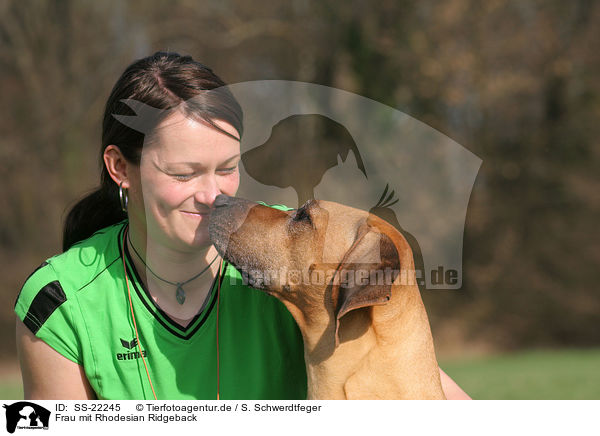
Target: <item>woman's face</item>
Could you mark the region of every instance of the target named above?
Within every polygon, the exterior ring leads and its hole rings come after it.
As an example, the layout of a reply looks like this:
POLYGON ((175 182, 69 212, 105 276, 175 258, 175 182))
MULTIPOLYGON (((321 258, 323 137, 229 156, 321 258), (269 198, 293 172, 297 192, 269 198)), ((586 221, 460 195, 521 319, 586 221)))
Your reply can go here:
MULTIPOLYGON (((177 251, 189 251, 210 245, 208 234, 208 214, 217 195, 222 194, 234 196, 239 185, 240 142, 209 126, 186 117, 181 112, 176 112, 163 121, 145 143, 139 167, 134 167, 130 182, 128 207, 130 220, 142 235, 145 229, 148 243, 155 243, 177 251)), ((221 128, 237 137, 239 133, 230 125, 221 121, 215 121, 221 128)))

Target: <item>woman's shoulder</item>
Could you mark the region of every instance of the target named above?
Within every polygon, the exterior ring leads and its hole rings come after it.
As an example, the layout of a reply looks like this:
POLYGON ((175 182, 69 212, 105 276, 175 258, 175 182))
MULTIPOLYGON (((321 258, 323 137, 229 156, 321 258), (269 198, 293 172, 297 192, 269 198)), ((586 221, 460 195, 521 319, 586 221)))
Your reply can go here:
POLYGON ((120 256, 119 245, 119 238, 122 234, 128 221, 123 219, 123 221, 101 229, 88 238, 76 243, 66 251, 49 259, 56 266, 62 262, 80 264, 88 266, 94 263, 103 255, 109 258, 120 256))
POLYGON ((55 287, 60 287, 63 293, 75 292, 103 271, 120 258, 118 239, 127 221, 123 221, 111 226, 101 229, 88 238, 75 244, 65 252, 58 254, 47 259, 28 276, 20 292, 36 293, 53 282, 55 287))

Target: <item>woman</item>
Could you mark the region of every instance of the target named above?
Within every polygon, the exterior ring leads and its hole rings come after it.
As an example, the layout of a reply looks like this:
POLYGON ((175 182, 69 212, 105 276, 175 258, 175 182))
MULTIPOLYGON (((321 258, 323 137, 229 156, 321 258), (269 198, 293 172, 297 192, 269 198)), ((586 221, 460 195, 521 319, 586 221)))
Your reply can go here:
MULTIPOLYGON (((237 270, 223 263, 208 238, 208 213, 217 194, 235 195, 239 184, 240 139, 242 134, 242 109, 213 71, 186 56, 159 52, 130 65, 116 84, 108 100, 104 116, 101 155, 102 166, 101 187, 78 203, 67 216, 63 241, 64 253, 46 260, 27 280, 17 300, 17 338, 26 399, 238 399, 242 398, 269 399, 306 398, 306 379, 301 335, 287 310, 275 299, 243 285, 237 270)), ((444 387, 459 388, 442 373, 444 387)))
POLYGON ((17 301, 17 332, 26 398, 53 398, 150 399, 239 398, 299 398, 306 393, 301 335, 285 308, 276 300, 243 286, 234 268, 221 266, 216 251, 208 241, 207 214, 217 194, 235 195, 238 187, 242 112, 238 104, 229 92, 205 92, 225 85, 211 70, 189 58, 172 53, 158 53, 133 63, 118 80, 108 100, 104 116, 101 156, 103 166, 100 189, 83 199, 68 215, 64 235, 64 253, 47 260, 26 282, 17 301), (134 101, 160 110, 146 115, 142 123, 145 135, 117 120, 136 115, 129 107, 134 101))

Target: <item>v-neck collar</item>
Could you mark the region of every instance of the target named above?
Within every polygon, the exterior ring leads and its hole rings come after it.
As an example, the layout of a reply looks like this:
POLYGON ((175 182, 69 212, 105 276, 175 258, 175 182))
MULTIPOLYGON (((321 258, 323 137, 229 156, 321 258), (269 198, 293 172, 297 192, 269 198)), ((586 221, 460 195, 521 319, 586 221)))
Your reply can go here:
POLYGON ((128 223, 125 223, 118 234, 118 244, 120 255, 125 256, 127 267, 127 274, 139 299, 145 308, 159 323, 166 331, 180 339, 189 340, 202 327, 215 306, 217 293, 215 284, 218 278, 222 284, 226 267, 225 262, 222 269, 212 282, 210 291, 202 310, 198 313, 186 327, 181 325, 169 317, 156 303, 143 283, 135 267, 129 251, 127 245, 122 243, 128 223))

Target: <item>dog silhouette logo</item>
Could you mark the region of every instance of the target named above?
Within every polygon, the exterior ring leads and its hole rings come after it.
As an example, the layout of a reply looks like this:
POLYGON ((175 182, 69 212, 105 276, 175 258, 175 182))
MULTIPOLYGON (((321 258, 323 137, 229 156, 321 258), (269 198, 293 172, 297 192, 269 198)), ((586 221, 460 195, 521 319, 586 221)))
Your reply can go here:
POLYGON ((274 186, 280 188, 293 188, 298 197, 298 207, 311 199, 315 198, 314 189, 321 181, 325 173, 338 165, 338 158, 344 161, 351 152, 356 162, 357 169, 367 178, 366 172, 361 155, 351 135, 344 126, 327 117, 316 114, 310 115, 295 115, 282 120, 273 127, 270 137, 261 145, 243 153, 241 159, 248 174, 256 181, 266 186, 274 186))
POLYGON ((121 100, 128 110, 112 115, 123 124, 147 136, 144 140, 154 141, 154 128, 172 113, 221 98, 234 108, 240 106, 244 121, 244 130, 241 142, 240 188, 237 193, 238 197, 260 200, 262 204, 300 206, 310 199, 329 200, 362 210, 368 210, 395 226, 405 237, 415 253, 419 285, 424 289, 461 289, 463 244, 467 207, 482 160, 460 144, 424 123, 394 108, 359 95, 326 86, 296 81, 265 80, 238 83, 206 91, 174 108, 161 110, 131 99, 121 100), (380 201, 373 207, 373 201, 381 196, 380 201))
POLYGON ((31 402, 22 401, 8 405, 2 405, 6 410, 6 428, 8 433, 14 433, 16 429, 48 429, 50 416, 51 412, 43 407, 31 402))

